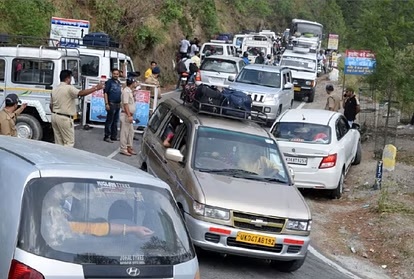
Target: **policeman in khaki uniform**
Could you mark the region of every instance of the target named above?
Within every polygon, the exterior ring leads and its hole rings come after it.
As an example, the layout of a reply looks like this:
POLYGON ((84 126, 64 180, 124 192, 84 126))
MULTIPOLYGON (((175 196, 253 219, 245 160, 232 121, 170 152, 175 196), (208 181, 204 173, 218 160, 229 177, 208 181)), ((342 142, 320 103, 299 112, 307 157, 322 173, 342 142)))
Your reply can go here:
POLYGON ((54 134, 55 143, 61 145, 70 147, 74 147, 74 126, 73 119, 76 112, 76 99, 79 97, 85 96, 103 88, 105 86, 101 83, 89 89, 79 90, 71 84, 72 76, 72 72, 69 70, 62 70, 60 74, 60 79, 61 83, 55 88, 52 91, 50 105, 50 109, 52 113, 52 126, 54 134))
POLYGON ((136 106, 133 91, 137 86, 137 81, 133 78, 128 78, 126 81, 126 87, 122 91, 121 107, 120 124, 120 153, 127 156, 135 155, 138 154, 134 151, 133 146, 134 129, 133 126, 133 117, 136 110, 136 106))
POLYGON ((18 106, 21 102, 16 94, 8 94, 5 99, 5 108, 0 111, 0 135, 3 135, 17 137, 17 132, 15 124, 17 120, 17 116, 21 114, 22 111, 26 108, 27 104, 23 104, 19 109, 18 106))

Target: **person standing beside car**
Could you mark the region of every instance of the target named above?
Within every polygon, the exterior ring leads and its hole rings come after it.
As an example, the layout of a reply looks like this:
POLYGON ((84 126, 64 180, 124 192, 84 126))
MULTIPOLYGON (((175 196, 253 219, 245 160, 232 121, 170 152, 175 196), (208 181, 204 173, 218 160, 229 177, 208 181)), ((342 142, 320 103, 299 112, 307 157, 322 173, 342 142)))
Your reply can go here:
POLYGON ((17 116, 21 114, 21 113, 28 105, 23 103, 19 109, 18 106, 21 102, 16 94, 8 94, 5 99, 5 108, 0 111, 0 135, 10 136, 17 137, 17 131, 16 126, 17 116))
POLYGON ((79 97, 83 97, 103 88, 103 84, 100 83, 92 88, 81 90, 78 89, 71 84, 72 78, 72 71, 68 70, 62 70, 60 74, 60 79, 61 83, 55 88, 52 90, 50 104, 50 109, 52 113, 51 122, 54 134, 54 139, 56 144, 71 147, 73 147, 75 142, 74 133, 74 126, 73 119, 76 112, 76 99, 79 97))
POLYGON ((105 105, 105 109, 107 112, 106 122, 105 123, 104 138, 103 140, 110 143, 117 140, 119 114, 121 101, 122 87, 121 83, 119 80, 119 74, 120 76, 119 69, 115 68, 111 70, 112 76, 105 84, 104 95, 105 105))
POLYGON ((347 88, 344 95, 343 105, 344 111, 344 115, 348 121, 349 126, 352 127, 353 124, 356 118, 356 116, 360 111, 360 105, 358 100, 352 88, 347 88))
POLYGON ((326 91, 328 95, 326 104, 325 109, 326 110, 338 112, 340 108, 341 104, 340 103, 340 99, 332 92, 334 92, 334 88, 333 85, 329 84, 326 87, 326 91))
POLYGON ((135 100, 133 92, 137 86, 137 81, 131 77, 126 80, 126 87, 122 91, 122 107, 120 119, 120 153, 127 156, 135 155, 138 154, 134 151, 133 146, 134 131, 133 124, 134 119, 133 117, 136 110, 135 100))

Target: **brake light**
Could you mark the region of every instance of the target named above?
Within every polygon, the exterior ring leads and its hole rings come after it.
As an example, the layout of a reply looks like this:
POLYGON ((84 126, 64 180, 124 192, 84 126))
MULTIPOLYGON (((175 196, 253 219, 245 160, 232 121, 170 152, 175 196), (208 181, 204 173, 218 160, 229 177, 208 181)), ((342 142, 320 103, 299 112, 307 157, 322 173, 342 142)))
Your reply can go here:
POLYGON ((337 154, 332 154, 323 158, 320 164, 319 169, 330 168, 334 167, 336 164, 337 158, 337 154))
POLYGON ((200 71, 197 71, 196 78, 195 76, 195 81, 201 81, 201 75, 200 71))
POLYGON ((34 269, 31 268, 15 260, 12 260, 11 267, 9 273, 8 279, 44 279, 44 276, 40 273, 34 269))

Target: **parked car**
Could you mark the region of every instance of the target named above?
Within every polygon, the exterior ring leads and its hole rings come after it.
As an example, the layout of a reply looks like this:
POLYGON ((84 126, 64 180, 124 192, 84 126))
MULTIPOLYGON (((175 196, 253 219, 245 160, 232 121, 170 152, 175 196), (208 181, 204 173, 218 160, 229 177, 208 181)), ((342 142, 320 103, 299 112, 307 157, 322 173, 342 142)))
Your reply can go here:
POLYGON ((288 164, 292 167, 295 173, 295 184, 297 188, 329 189, 331 198, 340 198, 343 192, 344 179, 352 164, 360 164, 362 152, 360 138, 360 134, 358 129, 350 127, 345 117, 340 113, 325 110, 309 109, 293 109, 284 113, 279 117, 271 128, 271 132, 276 138, 281 149, 284 154, 288 164))
POLYGON ((1 219, 0 234, 2 251, 0 255, 0 278, 24 278, 47 279, 70 278, 76 279, 93 278, 124 278, 128 277, 163 278, 199 278, 197 258, 182 217, 168 185, 150 175, 128 165, 103 157, 86 152, 43 142, 0 136, 0 210, 3 214, 1 219))
MULTIPOLYGON (((229 81, 225 84, 230 88, 242 91, 251 96, 253 101, 252 111, 259 111, 266 114, 267 118, 267 123, 271 126, 277 117, 283 112, 293 106, 293 101, 294 97, 291 71, 287 68, 257 64, 251 64, 245 66, 240 72, 235 79, 230 76, 229 81)), ((263 118, 260 114, 259 117, 263 118)))
POLYGON ((273 260, 279 270, 288 272, 296 270, 304 263, 307 253, 312 220, 310 211, 304 199, 293 183, 289 170, 274 138, 268 131, 252 121, 231 119, 215 113, 196 112, 187 106, 174 99, 168 99, 160 104, 152 116, 144 133, 140 153, 142 169, 160 178, 169 184, 185 219, 194 245, 203 249, 229 254, 273 260), (172 141, 169 142, 171 131, 174 131, 172 141))
POLYGON ((240 71, 246 64, 242 58, 235 57, 213 56, 209 56, 204 59, 201 65, 199 72, 196 77, 196 85, 205 84, 213 86, 217 86, 224 87, 225 82, 228 80, 229 76, 235 78, 240 71))

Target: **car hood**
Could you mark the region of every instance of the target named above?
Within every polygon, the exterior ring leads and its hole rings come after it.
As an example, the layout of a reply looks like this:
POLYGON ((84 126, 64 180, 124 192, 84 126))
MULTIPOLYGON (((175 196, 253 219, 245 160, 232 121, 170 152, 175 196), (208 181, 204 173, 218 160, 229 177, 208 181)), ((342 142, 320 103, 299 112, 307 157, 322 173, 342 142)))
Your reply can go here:
POLYGON ((299 191, 295 187, 284 184, 263 182, 259 181, 236 178, 229 176, 208 173, 204 172, 194 171, 196 177, 204 193, 205 199, 205 204, 217 207, 269 216, 276 216, 286 218, 310 219, 310 211, 305 201, 299 191))
POLYGON ((317 76, 316 72, 310 72, 302 71, 295 69, 291 69, 292 75, 293 78, 300 79, 311 80, 315 80, 317 76))
POLYGON ((242 91, 252 93, 250 92, 259 93, 264 93, 262 94, 269 93, 276 93, 280 91, 282 89, 280 88, 274 88, 263 86, 250 84, 233 82, 226 83, 226 85, 230 88, 242 91))

